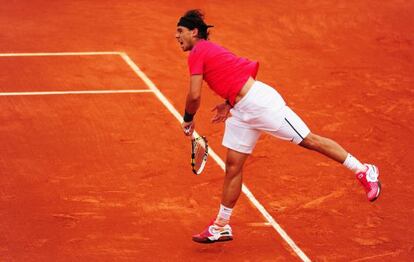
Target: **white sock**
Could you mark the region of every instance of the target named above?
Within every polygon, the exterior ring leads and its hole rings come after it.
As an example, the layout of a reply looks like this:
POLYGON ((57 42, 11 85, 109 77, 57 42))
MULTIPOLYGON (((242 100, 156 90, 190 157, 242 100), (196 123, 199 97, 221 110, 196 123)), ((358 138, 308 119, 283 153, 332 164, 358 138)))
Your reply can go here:
POLYGON ((350 169, 351 171, 355 173, 362 172, 366 170, 366 166, 365 166, 357 159, 350 154, 348 153, 347 157, 343 164, 346 168, 350 169))
POLYGON ((219 226, 224 226, 229 223, 232 212, 232 208, 225 207, 225 206, 221 204, 220 207, 219 212, 215 221, 215 224, 219 226))

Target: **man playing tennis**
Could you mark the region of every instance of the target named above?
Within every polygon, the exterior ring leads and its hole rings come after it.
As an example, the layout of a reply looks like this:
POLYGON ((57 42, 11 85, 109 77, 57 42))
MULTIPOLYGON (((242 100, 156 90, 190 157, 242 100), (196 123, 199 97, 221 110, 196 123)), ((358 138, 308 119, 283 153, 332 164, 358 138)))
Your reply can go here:
POLYGON ((208 40, 208 28, 213 27, 204 23, 204 16, 200 10, 189 10, 179 19, 175 36, 183 51, 190 51, 188 62, 190 74, 190 86, 186 101, 182 127, 187 136, 192 135, 195 126, 193 118, 200 105, 202 83, 204 79, 211 89, 227 101, 215 107, 216 114, 213 119, 214 123, 225 121, 225 130, 223 138, 223 145, 228 148, 226 159, 226 171, 220 208, 217 216, 203 232, 193 236, 193 240, 200 243, 233 240, 232 230, 229 224, 231 214, 241 192, 242 182, 242 172, 245 161, 252 152, 261 133, 265 132, 281 139, 290 141, 303 147, 320 153, 340 163, 356 174, 356 178, 360 181, 366 192, 369 202, 377 199, 380 193, 379 171, 375 165, 363 164, 345 150, 333 140, 311 133, 306 124, 286 104, 284 100, 275 89, 255 79, 258 69, 258 63, 236 56, 224 48, 208 40), (227 118, 230 112, 231 116, 227 118))

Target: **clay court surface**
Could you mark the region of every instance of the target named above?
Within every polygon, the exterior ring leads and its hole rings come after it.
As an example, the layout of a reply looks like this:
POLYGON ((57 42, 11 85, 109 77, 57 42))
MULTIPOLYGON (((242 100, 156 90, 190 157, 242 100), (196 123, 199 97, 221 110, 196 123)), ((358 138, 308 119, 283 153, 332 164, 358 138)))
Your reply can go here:
MULTIPOLYGON (((414 62, 414 2, 401 0, 379 1, 302 1, 301 5, 284 1, 115 1, 3 1, 0 9, 0 261, 319 261, 414 261, 414 231, 411 225, 414 220, 413 178, 414 62), (178 120, 160 99, 161 95, 181 114, 183 110, 188 83, 187 54, 182 52, 174 37, 177 19, 190 8, 203 8, 207 22, 214 25, 210 38, 237 54, 260 62, 258 79, 275 87, 315 133, 333 138, 361 160, 379 165, 383 193, 376 202, 370 204, 354 176, 342 166, 317 154, 265 135, 260 140, 245 169, 244 183, 272 218, 284 229, 303 255, 293 249, 245 195, 240 198, 232 218, 235 241, 202 246, 191 241, 191 236, 203 229, 218 211, 223 174, 221 166, 211 157, 202 176, 192 175, 189 163, 190 142, 182 133, 178 120)), ((198 132, 208 137, 211 146, 221 159, 225 159, 225 149, 221 145, 223 124, 211 125, 211 107, 223 101, 204 86, 202 108, 196 116, 198 132)))

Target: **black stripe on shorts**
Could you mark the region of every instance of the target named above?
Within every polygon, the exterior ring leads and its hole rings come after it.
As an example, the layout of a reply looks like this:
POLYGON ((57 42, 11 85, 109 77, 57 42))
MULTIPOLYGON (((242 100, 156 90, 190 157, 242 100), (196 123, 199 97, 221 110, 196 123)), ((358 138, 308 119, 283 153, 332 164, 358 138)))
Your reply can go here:
POLYGON ((288 118, 284 118, 285 120, 295 132, 299 135, 302 140, 305 138, 293 127, 293 125, 286 119, 288 118))

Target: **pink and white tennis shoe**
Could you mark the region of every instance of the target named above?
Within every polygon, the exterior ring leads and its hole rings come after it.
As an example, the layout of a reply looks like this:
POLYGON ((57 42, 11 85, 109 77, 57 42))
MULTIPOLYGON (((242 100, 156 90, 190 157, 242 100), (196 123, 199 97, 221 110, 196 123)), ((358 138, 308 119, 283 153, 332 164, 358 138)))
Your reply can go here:
POLYGON ((381 185, 379 180, 378 179, 379 175, 379 171, 377 167, 374 165, 368 164, 364 164, 367 168, 366 167, 366 171, 357 173, 356 178, 360 181, 366 192, 369 201, 375 201, 378 197, 380 193, 381 189, 381 185))
POLYGON ((210 224, 204 231, 199 234, 192 236, 192 240, 199 243, 212 243, 216 242, 229 241, 233 239, 232 230, 229 224, 226 225, 222 227, 214 224, 214 219, 210 224))

